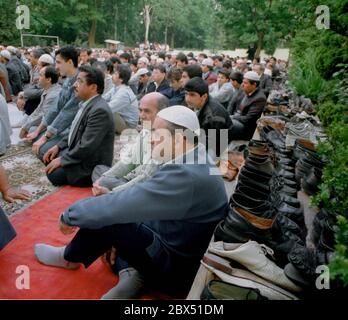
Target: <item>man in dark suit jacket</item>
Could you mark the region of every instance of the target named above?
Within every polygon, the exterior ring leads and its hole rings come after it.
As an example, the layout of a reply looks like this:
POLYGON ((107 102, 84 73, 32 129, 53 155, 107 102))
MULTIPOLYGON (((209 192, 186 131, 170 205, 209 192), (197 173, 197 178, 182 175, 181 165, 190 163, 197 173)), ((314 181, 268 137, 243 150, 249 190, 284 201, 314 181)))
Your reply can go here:
POLYGON ((55 185, 62 185, 69 184, 75 186, 92 186, 91 174, 95 166, 100 165, 111 166, 113 157, 114 139, 114 122, 111 110, 105 100, 100 96, 103 92, 104 88, 104 78, 103 74, 100 70, 87 66, 81 66, 79 69, 80 72, 74 85, 77 95, 82 101, 70 129, 69 135, 61 140, 58 144, 48 150, 44 157, 44 162, 48 164, 46 168, 47 178, 55 185))
POLYGON ((243 80, 243 75, 241 72, 237 71, 232 71, 230 75, 230 80, 232 85, 234 89, 234 93, 228 105, 227 110, 230 115, 233 115, 235 111, 239 108, 239 106, 245 95, 245 93, 242 86, 243 80))
POLYGON ((266 99, 269 95, 273 87, 273 84, 272 77, 264 73, 265 68, 263 64, 255 64, 253 67, 253 71, 255 71, 260 77, 260 84, 259 86, 261 90, 262 90, 266 97, 266 99))
POLYGON ((259 87, 260 78, 258 74, 253 71, 249 71, 244 75, 243 84, 243 88, 245 92, 245 95, 238 108, 232 116, 232 136, 233 140, 250 140, 252 137, 256 128, 256 123, 262 114, 264 108, 266 104, 266 98, 263 92, 259 87))

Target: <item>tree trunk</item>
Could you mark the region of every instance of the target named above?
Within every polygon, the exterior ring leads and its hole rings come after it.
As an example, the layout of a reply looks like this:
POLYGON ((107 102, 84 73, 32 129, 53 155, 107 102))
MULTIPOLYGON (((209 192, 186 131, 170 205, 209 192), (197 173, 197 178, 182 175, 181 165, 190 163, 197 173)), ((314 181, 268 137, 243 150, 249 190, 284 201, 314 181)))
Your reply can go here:
POLYGON ((95 47, 95 42, 97 26, 97 23, 96 19, 93 19, 92 22, 88 37, 88 39, 89 47, 91 48, 95 47))
POLYGON ((260 57, 260 53, 263 47, 264 37, 264 33, 262 32, 260 32, 256 35, 258 36, 257 49, 255 53, 254 58, 258 58, 260 57))
POLYGON ((149 5, 145 5, 144 8, 143 13, 144 11, 144 15, 145 33, 145 37, 144 41, 146 47, 147 46, 149 45, 149 31, 151 20, 150 11, 151 13, 151 7, 149 5))
POLYGON ((171 46, 171 50, 175 49, 174 48, 174 43, 175 45, 174 40, 174 32, 172 29, 171 38, 171 42, 170 40, 171 46))
POLYGON ((165 30, 165 45, 167 48, 168 36, 168 26, 166 23, 165 30))
POLYGON ((118 15, 118 6, 116 1, 115 3, 114 6, 115 4, 114 10, 115 14, 114 29, 114 40, 117 40, 118 38, 118 31, 117 27, 118 15))

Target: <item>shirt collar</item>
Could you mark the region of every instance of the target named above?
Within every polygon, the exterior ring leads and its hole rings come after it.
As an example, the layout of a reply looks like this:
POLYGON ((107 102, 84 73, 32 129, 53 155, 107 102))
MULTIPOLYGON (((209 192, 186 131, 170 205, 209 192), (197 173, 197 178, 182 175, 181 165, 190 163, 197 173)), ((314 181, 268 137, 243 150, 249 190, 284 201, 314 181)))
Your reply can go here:
POLYGON ((253 95, 257 90, 257 87, 254 91, 248 94, 249 97, 253 95))
POLYGON ((99 94, 96 95, 92 97, 86 101, 82 102, 80 106, 81 107, 85 108, 95 97, 99 96, 99 94))

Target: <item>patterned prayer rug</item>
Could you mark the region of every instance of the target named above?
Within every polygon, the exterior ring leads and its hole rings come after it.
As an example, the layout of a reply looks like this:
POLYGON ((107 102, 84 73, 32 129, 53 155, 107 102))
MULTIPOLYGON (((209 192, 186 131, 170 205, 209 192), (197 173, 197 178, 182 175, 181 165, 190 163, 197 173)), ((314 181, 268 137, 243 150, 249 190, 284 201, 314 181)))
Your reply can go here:
MULTIPOLYGON (((22 209, 54 191, 58 189, 52 185, 47 178, 45 172, 45 166, 31 152, 31 146, 26 146, 12 145, 7 151, 5 155, 0 158, 0 164, 5 168, 10 183, 13 187, 17 187, 21 186, 24 189, 30 192, 32 197, 30 201, 23 201, 19 200, 12 204, 4 202, 0 194, 0 205, 8 215, 11 215, 17 211, 22 209)), ((114 159, 114 163, 119 160, 120 150, 124 147, 126 143, 131 143, 134 141, 134 137, 130 136, 128 140, 121 141, 119 136, 115 136, 114 159)))

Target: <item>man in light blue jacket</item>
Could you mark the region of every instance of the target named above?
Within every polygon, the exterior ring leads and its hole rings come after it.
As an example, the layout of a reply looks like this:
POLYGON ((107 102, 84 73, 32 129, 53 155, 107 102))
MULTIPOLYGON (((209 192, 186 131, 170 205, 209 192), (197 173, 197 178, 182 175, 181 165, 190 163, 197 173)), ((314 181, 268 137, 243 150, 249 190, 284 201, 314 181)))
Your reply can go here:
POLYGON ((208 245, 215 227, 220 220, 224 218, 228 205, 223 181, 210 157, 206 155, 205 147, 196 141, 199 134, 199 122, 194 112, 184 106, 174 106, 161 110, 157 115, 152 132, 152 157, 165 163, 149 180, 122 191, 80 201, 71 206, 60 217, 61 231, 66 234, 72 233, 76 227, 81 228, 70 243, 65 247, 55 247, 44 244, 36 244, 34 253, 40 262, 47 265, 69 269, 79 268, 81 262, 87 267, 114 245, 119 258, 128 263, 119 268, 119 283, 102 297, 106 299, 137 298, 144 284, 167 291, 188 290, 198 269, 202 257, 208 245))
POLYGON ((79 98, 75 96, 75 91, 73 86, 76 81, 78 72, 77 68, 78 64, 78 52, 76 48, 70 46, 59 49, 56 53, 56 67, 61 76, 65 76, 66 78, 59 96, 58 102, 55 107, 50 109, 48 113, 43 118, 38 128, 32 133, 27 136, 28 140, 34 142, 32 150, 41 160, 48 150, 69 134, 70 127, 75 116, 78 110, 79 98), (40 138, 36 141, 39 136, 40 138))

